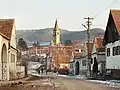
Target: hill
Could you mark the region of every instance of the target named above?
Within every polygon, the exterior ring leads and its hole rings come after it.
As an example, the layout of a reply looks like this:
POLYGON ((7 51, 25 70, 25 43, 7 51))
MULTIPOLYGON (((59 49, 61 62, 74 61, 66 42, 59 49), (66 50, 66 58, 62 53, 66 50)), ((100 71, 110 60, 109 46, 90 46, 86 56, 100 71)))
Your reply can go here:
MULTIPOLYGON (((46 29, 41 29, 27 30, 17 30, 17 39, 21 38, 21 37, 25 39, 27 42, 28 43, 35 42, 36 41, 40 42, 41 41, 51 41, 53 38, 52 34, 53 32, 53 28, 44 28, 46 29)), ((87 31, 86 30, 82 31, 73 31, 65 30, 61 29, 61 41, 64 42, 66 40, 73 40, 71 41, 76 40, 83 41, 87 40, 87 31)), ((95 36, 104 35, 104 30, 99 28, 94 28, 93 30, 92 28, 90 34, 91 40, 93 40, 95 36)))

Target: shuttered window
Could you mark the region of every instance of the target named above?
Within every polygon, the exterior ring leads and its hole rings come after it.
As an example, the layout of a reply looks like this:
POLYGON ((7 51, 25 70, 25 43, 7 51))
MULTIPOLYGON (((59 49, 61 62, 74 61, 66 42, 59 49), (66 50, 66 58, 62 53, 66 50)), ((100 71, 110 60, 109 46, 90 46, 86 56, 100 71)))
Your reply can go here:
POLYGON ((116 47, 113 47, 112 52, 113 52, 113 56, 117 55, 116 54, 116 47))
POLYGON ((110 56, 110 48, 107 48, 107 56, 110 56))
POLYGON ((117 55, 120 55, 120 46, 115 47, 117 48, 116 52, 117 50, 117 55))

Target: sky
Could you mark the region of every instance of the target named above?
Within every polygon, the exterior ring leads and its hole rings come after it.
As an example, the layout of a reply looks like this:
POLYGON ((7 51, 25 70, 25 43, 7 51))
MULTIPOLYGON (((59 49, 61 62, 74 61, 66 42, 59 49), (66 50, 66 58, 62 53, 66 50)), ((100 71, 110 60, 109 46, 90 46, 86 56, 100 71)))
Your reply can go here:
POLYGON ((120 0, 1 0, 0 7, 0 18, 15 18, 16 26, 17 30, 26 29, 38 29, 49 28, 54 27, 55 21, 57 17, 59 28, 66 29, 73 31, 80 31, 86 29, 80 24, 85 24, 86 22, 87 21, 83 18, 89 16, 94 18, 92 21, 91 29, 92 28, 100 28, 105 29, 107 22, 109 14, 110 9, 120 9, 120 0))

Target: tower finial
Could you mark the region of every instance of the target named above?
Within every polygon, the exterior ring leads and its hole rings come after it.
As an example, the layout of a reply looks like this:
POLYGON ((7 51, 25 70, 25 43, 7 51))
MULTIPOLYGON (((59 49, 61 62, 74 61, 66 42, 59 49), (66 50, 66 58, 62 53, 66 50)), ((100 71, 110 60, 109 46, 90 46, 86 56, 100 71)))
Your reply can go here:
POLYGON ((55 28, 58 28, 57 18, 56 17, 55 28))

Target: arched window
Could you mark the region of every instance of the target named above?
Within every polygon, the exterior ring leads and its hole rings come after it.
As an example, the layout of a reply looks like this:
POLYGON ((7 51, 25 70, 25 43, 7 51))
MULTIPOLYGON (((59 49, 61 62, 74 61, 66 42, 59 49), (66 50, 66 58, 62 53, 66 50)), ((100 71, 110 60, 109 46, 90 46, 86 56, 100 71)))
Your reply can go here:
POLYGON ((107 56, 110 56, 110 48, 107 48, 107 56))
POLYGON ((120 46, 118 46, 117 45, 116 50, 117 55, 120 55, 120 46))
POLYGON ((112 50, 113 54, 111 55, 115 56, 116 54, 116 47, 113 47, 112 50))

